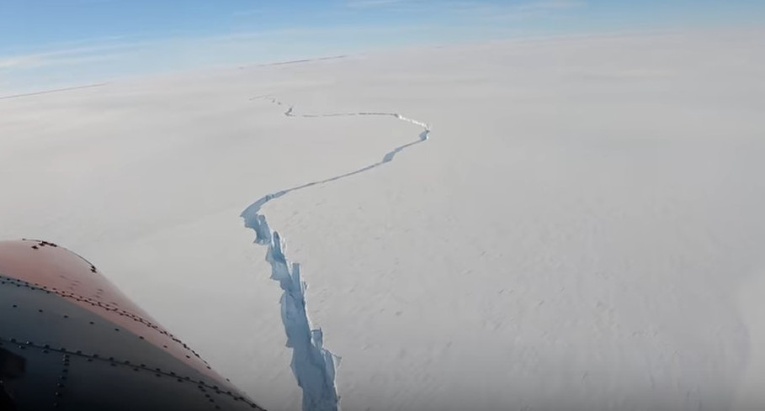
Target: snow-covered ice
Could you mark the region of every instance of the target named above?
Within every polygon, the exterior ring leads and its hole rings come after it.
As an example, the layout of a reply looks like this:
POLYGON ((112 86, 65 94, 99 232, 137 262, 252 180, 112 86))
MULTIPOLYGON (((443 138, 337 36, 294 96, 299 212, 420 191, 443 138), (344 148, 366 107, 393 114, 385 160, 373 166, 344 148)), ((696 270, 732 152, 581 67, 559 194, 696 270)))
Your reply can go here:
POLYGON ((695 32, 554 38, 404 51, 132 81, 0 100, 0 225, 3 238, 45 238, 85 255, 132 298, 268 410, 298 410, 303 407, 279 300, 293 288, 306 297, 306 316, 324 335, 312 334, 316 346, 343 357, 335 379, 342 409, 712 410, 765 408, 765 395, 758 388, 765 377, 763 318, 765 219, 765 39, 760 32, 695 32), (300 262, 287 287, 276 267, 283 237, 289 241, 289 260, 300 262), (258 246, 239 216, 267 215, 267 226, 248 222, 267 247, 258 246))
MULTIPOLYGON (((293 349, 292 370, 303 392, 303 411, 332 411, 338 409, 339 401, 335 379, 339 358, 323 348, 324 335, 320 329, 312 329, 306 306, 306 284, 300 280, 300 265, 290 264, 284 254, 284 245, 277 231, 272 232, 265 215, 260 211, 265 204, 297 190, 302 190, 316 185, 329 183, 369 171, 392 161, 394 157, 405 149, 428 139, 430 128, 426 123, 405 117, 397 113, 341 113, 305 114, 295 115, 295 106, 290 106, 283 114, 288 117, 303 117, 307 118, 361 116, 392 117, 422 127, 417 140, 395 148, 384 156, 382 160, 351 172, 265 195, 253 203, 242 212, 241 216, 244 220, 244 225, 255 232, 255 243, 268 246, 268 253, 266 259, 271 266, 271 278, 279 282, 284 293, 281 299, 282 309, 282 319, 288 340, 287 345, 293 349)), ((279 106, 286 105, 271 96, 270 101, 279 106)))
MULTIPOLYGON (((268 246, 267 260, 272 268, 272 279, 279 281, 281 287, 285 292, 281 299, 282 309, 282 318, 288 338, 288 344, 293 350, 292 370, 303 392, 303 411, 332 411, 338 409, 339 402, 335 380, 337 357, 323 347, 323 334, 321 329, 312 329, 306 306, 306 284, 301 281, 299 264, 289 264, 284 253, 284 245, 277 231, 271 231, 266 218, 261 212, 262 207, 268 202, 279 198, 294 191, 332 182, 371 170, 393 160, 396 154, 411 146, 426 140, 430 132, 429 126, 422 122, 408 118, 396 113, 335 113, 294 115, 294 106, 290 106, 284 114, 289 117, 304 117, 308 118, 354 116, 390 116, 420 126, 423 130, 416 141, 397 147, 385 155, 381 161, 351 172, 323 180, 307 183, 300 186, 265 195, 246 208, 241 214, 246 226, 255 232, 255 243, 268 246)), ((274 98, 270 98, 271 102, 280 106, 285 104, 274 98)))

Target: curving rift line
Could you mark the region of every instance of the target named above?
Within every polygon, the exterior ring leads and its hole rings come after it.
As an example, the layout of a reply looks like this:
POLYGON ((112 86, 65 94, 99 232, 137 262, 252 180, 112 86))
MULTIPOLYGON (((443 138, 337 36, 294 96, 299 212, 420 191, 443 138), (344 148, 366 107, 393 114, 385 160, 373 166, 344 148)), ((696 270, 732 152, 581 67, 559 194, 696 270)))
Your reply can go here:
MULTIPOLYGON (((409 118, 397 113, 370 112, 317 114, 295 114, 294 106, 289 106, 284 115, 290 117, 303 117, 308 118, 354 116, 382 116, 391 117, 417 125, 423 129, 417 140, 397 147, 385 154, 381 160, 365 167, 337 176, 300 185, 263 196, 245 209, 240 216, 244 219, 245 227, 252 229, 256 235, 255 243, 268 246, 266 261, 270 264, 272 272, 270 278, 279 282, 281 288, 284 292, 281 298, 281 314, 287 337, 287 346, 293 349, 291 368, 296 379, 303 392, 303 411, 337 411, 339 407, 339 398, 335 382, 335 372, 340 359, 323 347, 323 334, 321 329, 312 329, 306 306, 306 296, 307 284, 301 280, 299 263, 290 264, 285 255, 286 244, 276 231, 272 231, 261 209, 265 204, 291 192, 335 181, 371 170, 392 161, 396 155, 407 148, 427 140, 431 131, 430 126, 423 122, 409 118)), ((276 105, 285 106, 281 101, 269 96, 253 97, 251 100, 266 98, 276 105)))

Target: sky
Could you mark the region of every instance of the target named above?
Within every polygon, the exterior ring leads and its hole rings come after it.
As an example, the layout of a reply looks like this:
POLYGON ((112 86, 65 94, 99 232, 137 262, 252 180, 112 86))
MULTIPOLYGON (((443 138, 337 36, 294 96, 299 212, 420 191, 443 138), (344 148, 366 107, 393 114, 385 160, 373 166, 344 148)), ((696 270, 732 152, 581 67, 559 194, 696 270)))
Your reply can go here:
POLYGON ((474 0, 190 0, 174 1, 140 0, 0 0, 0 95, 107 81, 125 77, 209 68, 366 52, 408 46, 439 45, 552 35, 591 34, 629 31, 751 27, 765 24, 765 2, 752 0, 474 0))

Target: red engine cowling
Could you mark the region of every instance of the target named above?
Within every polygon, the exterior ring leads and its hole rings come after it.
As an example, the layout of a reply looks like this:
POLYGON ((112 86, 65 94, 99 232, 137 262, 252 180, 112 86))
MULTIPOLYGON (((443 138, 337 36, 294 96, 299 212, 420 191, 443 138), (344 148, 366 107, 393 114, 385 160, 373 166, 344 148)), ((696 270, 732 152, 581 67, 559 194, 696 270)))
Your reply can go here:
POLYGON ((102 275, 92 264, 76 254, 52 243, 34 240, 0 242, 0 410, 79 410, 248 410, 261 408, 218 374, 189 347, 162 327, 146 313, 134 304, 102 275))

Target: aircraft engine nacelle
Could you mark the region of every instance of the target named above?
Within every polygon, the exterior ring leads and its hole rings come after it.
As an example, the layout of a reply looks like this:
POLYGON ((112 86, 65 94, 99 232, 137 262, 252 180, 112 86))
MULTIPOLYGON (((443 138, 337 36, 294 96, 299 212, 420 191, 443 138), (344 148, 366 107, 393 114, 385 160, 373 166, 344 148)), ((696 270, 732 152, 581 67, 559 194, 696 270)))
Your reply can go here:
POLYGON ((102 275, 95 266, 76 254, 52 243, 34 240, 0 242, 0 410, 75 410, 80 411, 101 410, 244 410, 261 409, 224 378, 219 375, 189 347, 169 332, 133 303, 102 275))

